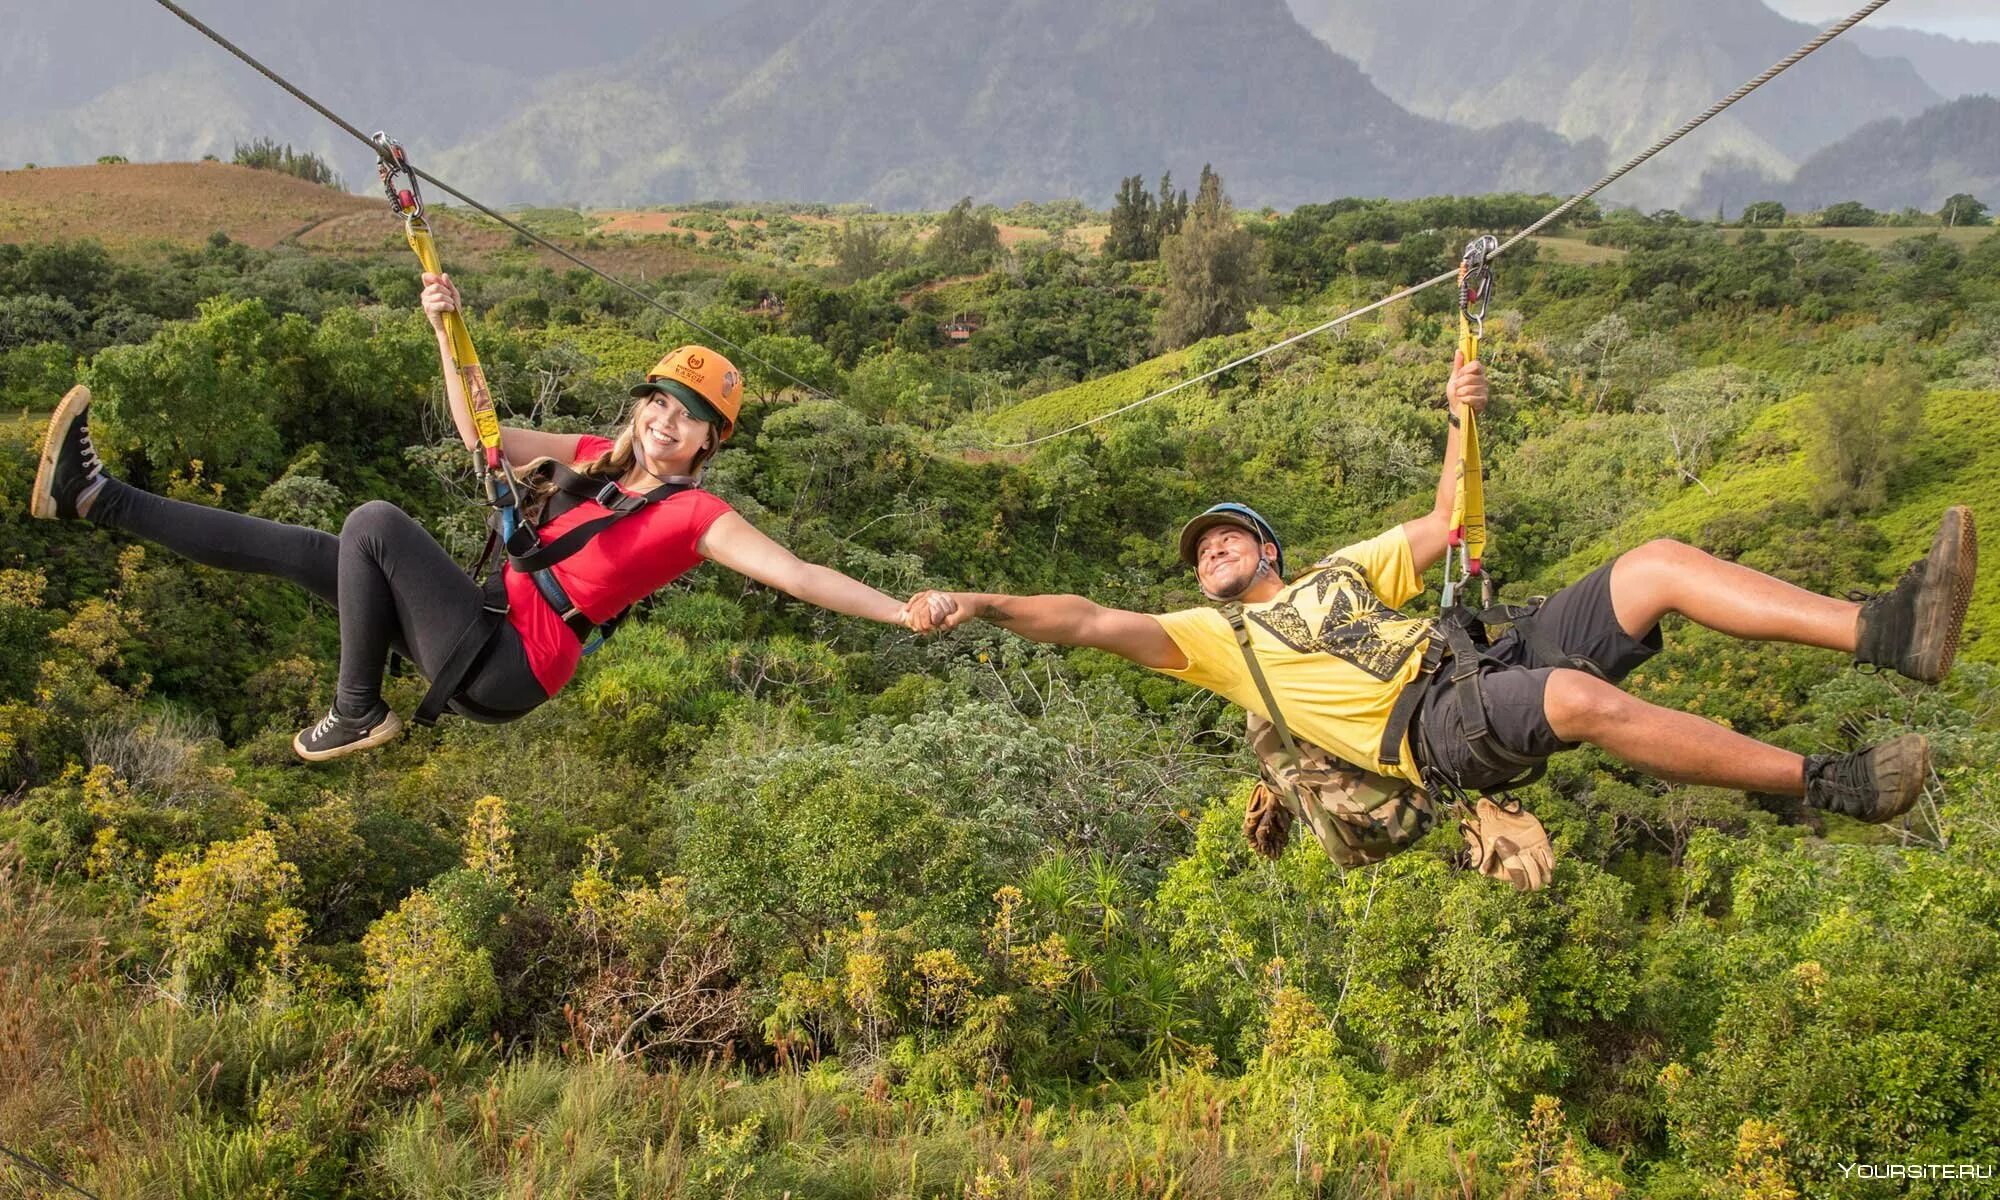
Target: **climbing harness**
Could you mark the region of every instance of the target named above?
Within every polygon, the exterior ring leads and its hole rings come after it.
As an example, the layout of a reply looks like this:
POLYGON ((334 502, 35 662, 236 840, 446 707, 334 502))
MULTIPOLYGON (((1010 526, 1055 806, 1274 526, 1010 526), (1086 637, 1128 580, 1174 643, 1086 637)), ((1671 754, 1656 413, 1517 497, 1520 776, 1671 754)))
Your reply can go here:
MULTIPOLYGON (((1418 673, 1396 698, 1378 753, 1384 764, 1400 764, 1403 740, 1414 732, 1412 750, 1425 750, 1424 732, 1414 718, 1432 680, 1440 670, 1448 670, 1468 749, 1485 776, 1499 780, 1478 790, 1499 794, 1528 785, 1543 775, 1542 761, 1510 751, 1494 736, 1481 678, 1502 665, 1487 655, 1491 627, 1513 625, 1536 667, 1573 667, 1602 676, 1602 669, 1585 657, 1565 653, 1536 621, 1545 597, 1521 605, 1497 603, 1494 581, 1483 565, 1488 539, 1477 413, 1469 407, 1450 418, 1461 427, 1461 448, 1445 552, 1439 617, 1418 673), (1468 593, 1476 582, 1479 608, 1471 607, 1468 593)), ((1464 250, 1459 268, 1459 352, 1465 363, 1478 362, 1485 317, 1494 289, 1493 259, 1501 248, 1498 239, 1488 234, 1471 240, 1464 250)), ((1421 771, 1434 799, 1465 799, 1459 780, 1447 778, 1425 762, 1421 771)))
MULTIPOLYGON (((420 724, 431 725, 449 708, 476 720, 504 720, 516 715, 488 712, 458 694, 494 645, 509 609, 503 571, 486 572, 496 548, 504 550, 508 564, 532 578, 539 592, 590 653, 600 648, 625 613, 596 626, 573 602, 552 568, 579 551, 603 529, 659 500, 694 486, 693 478, 663 479, 663 486, 641 495, 626 494, 613 481, 586 476, 552 460, 538 461, 532 473, 555 487, 537 520, 530 520, 522 508, 524 490, 504 452, 501 429, 485 377, 463 316, 455 310, 442 313, 451 369, 461 377, 480 447, 483 490, 491 512, 486 544, 469 570, 476 580, 484 575, 482 611, 455 642, 414 716, 420 724), (588 500, 608 509, 608 515, 581 524, 545 545, 537 529, 588 500)), ((400 142, 379 131, 370 140, 379 155, 378 173, 392 209, 403 219, 406 239, 427 274, 442 275, 442 263, 427 217, 418 178, 400 142)))
POLYGON ((421 724, 433 724, 447 708, 471 719, 487 723, 507 722, 521 714, 490 712, 457 693, 496 645, 509 609, 503 570, 485 571, 497 548, 505 550, 506 564, 531 578, 538 591, 590 654, 601 648, 629 612, 629 607, 600 623, 581 612, 552 569, 581 550, 598 534, 654 504, 697 486, 692 477, 672 477, 647 493, 627 493, 613 480, 585 475, 550 459, 541 459, 532 467, 531 476, 546 479, 554 488, 537 521, 521 520, 511 543, 501 540, 496 526, 490 528, 486 544, 469 571, 476 579, 485 573, 483 611, 455 643, 413 718, 421 724), (534 528, 548 525, 587 501, 606 509, 606 515, 584 521, 544 544, 534 528))
MULTIPOLYGON (((1480 676, 1493 665, 1482 654, 1488 643, 1487 618, 1532 621, 1533 607, 1508 612, 1492 607, 1492 583, 1482 567, 1487 535, 1477 412, 1468 406, 1448 418, 1460 429, 1461 447, 1443 565, 1444 576, 1438 621, 1417 674, 1396 697, 1378 754, 1384 764, 1400 764, 1402 746, 1428 685, 1449 659, 1450 678, 1465 724, 1472 757, 1490 772, 1503 772, 1514 787, 1540 776, 1539 763, 1509 751, 1493 737, 1480 676), (1482 610, 1474 610, 1464 603, 1464 592, 1476 582, 1481 590, 1482 610)), ((1494 286, 1492 259, 1500 246, 1497 239, 1489 235, 1476 238, 1466 246, 1457 272, 1459 299, 1459 353, 1466 364, 1478 361, 1485 316, 1494 286)), ((1431 778, 1435 773, 1425 766, 1426 786, 1436 800, 1456 792, 1456 781, 1431 778)))
MULTIPOLYGON (((1886 5, 1891 0, 1870 0, 1861 8, 1819 34, 1789 54, 1588 187, 1575 194, 1492 250, 1487 259, 1498 257, 1556 221, 1587 200, 1886 5)), ((998 446, 1003 449, 1027 448, 1101 423, 1262 358, 1278 350, 1333 329, 1406 298, 1459 277, 1454 268, 1385 297, 1106 412, 1051 433, 998 446)))

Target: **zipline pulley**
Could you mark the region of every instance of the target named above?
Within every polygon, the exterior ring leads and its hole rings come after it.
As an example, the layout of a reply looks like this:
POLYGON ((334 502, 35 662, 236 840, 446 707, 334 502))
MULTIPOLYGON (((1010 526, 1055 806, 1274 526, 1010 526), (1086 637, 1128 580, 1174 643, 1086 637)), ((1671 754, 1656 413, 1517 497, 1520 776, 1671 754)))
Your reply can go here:
POLYGON ((1459 299, 1462 322, 1461 331, 1461 346, 1466 352, 1467 361, 1476 361, 1478 341, 1483 335, 1484 321, 1493 286, 1492 260, 1501 249, 1498 237, 1486 235, 1475 239, 1468 244, 1462 257, 1459 270, 1459 299))
POLYGON ((407 221, 425 222, 425 212, 417 177, 410 165, 403 147, 384 132, 379 131, 373 135, 372 141, 379 155, 378 174, 393 209, 407 221))

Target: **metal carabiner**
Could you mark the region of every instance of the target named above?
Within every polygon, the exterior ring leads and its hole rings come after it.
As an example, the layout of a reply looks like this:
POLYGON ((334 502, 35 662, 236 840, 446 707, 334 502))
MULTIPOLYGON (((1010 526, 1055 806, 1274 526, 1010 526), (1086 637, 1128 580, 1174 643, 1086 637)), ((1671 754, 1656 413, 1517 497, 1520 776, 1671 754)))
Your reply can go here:
POLYGON ((408 221, 424 222, 425 208, 415 171, 410 165, 402 145, 382 131, 377 131, 371 139, 379 157, 378 174, 393 210, 408 221))
POLYGON ((1499 239, 1492 235, 1483 235, 1468 242, 1461 259, 1459 274, 1459 300, 1461 313, 1471 327, 1474 337, 1483 337, 1483 322, 1492 293, 1493 281, 1492 259, 1500 249, 1499 239))

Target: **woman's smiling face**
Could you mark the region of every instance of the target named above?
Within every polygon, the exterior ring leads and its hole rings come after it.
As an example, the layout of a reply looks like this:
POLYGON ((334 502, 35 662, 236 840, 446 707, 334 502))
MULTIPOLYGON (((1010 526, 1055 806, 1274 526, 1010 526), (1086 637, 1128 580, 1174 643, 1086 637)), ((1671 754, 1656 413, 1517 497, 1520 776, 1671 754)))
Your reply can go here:
POLYGON ((695 458, 711 444, 715 431, 711 424, 693 416, 678 398, 663 392, 655 392, 639 401, 632 418, 634 451, 650 472, 659 475, 690 474, 695 458))

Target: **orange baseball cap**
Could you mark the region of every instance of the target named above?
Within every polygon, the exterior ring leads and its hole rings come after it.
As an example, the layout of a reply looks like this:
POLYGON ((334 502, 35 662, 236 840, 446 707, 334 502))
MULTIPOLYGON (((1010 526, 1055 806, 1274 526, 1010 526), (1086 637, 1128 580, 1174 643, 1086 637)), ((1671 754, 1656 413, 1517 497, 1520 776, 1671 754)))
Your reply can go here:
POLYGON ((695 417, 717 425, 720 439, 725 440, 731 435, 742 405, 742 376, 733 364, 721 354, 700 345, 685 345, 670 352, 649 371, 646 381, 631 389, 631 395, 637 398, 662 391, 681 401, 695 417))

